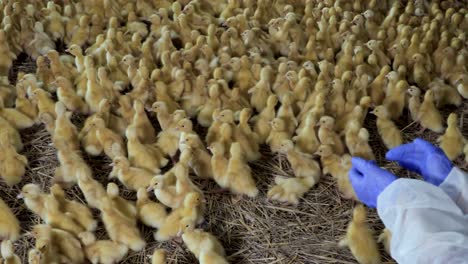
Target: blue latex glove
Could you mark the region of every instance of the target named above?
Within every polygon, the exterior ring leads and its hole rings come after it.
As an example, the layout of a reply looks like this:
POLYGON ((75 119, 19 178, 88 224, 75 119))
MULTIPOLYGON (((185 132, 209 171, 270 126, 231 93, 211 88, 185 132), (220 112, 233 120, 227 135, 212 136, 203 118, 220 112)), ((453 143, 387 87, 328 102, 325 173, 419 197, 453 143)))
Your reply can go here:
POLYGON ((356 194, 360 201, 367 205, 369 207, 375 208, 377 205, 377 198, 382 191, 390 184, 398 178, 395 175, 381 168, 373 161, 369 161, 361 158, 353 157, 352 160, 352 167, 349 173, 349 177, 352 185, 356 194))
POLYGON ((415 172, 419 174, 428 182, 438 186, 444 181, 452 169, 453 167, 452 163, 446 156, 443 150, 422 139, 418 138, 413 141, 413 142, 396 147, 387 152, 386 159, 398 162, 400 166, 415 172))

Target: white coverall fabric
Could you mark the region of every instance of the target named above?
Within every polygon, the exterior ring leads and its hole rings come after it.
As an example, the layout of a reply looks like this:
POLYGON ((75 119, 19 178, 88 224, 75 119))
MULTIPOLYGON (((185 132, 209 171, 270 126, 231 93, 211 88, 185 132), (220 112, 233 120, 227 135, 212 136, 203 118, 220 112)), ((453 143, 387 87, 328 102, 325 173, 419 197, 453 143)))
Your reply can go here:
POLYGON ((436 264, 468 263, 468 174, 457 168, 453 168, 443 183, 438 187, 420 180, 408 179, 398 179, 391 184, 378 196, 377 209, 380 217, 385 225, 392 233, 391 246, 390 250, 393 258, 400 264, 436 264))

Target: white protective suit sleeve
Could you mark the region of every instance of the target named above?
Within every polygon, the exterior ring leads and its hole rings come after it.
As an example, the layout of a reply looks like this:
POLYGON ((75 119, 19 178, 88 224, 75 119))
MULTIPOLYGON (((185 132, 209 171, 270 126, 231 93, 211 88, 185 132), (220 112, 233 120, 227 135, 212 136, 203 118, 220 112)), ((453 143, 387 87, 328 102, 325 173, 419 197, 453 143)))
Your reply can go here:
POLYGON ((468 214, 468 173, 463 171, 455 166, 449 174, 443 183, 439 187, 447 193, 462 211, 464 214, 468 214))
POLYGON ((468 263, 468 218, 454 201, 458 201, 440 188, 420 180, 406 179, 398 179, 387 187, 378 197, 377 206, 378 213, 384 224, 392 233, 391 245, 390 249, 392 257, 400 264, 438 263, 442 264, 449 263, 468 263))

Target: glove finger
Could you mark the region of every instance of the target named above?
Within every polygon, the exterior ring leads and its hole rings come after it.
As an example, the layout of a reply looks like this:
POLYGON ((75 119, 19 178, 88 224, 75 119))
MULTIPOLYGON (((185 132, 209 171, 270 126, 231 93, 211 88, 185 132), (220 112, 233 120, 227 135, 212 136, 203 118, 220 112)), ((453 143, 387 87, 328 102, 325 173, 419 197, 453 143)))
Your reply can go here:
POLYGON ((352 168, 349 172, 349 178, 352 185, 355 190, 359 188, 359 186, 361 186, 365 177, 364 176, 362 173, 354 168, 352 168))
POLYGON ((353 167, 362 172, 368 169, 370 164, 371 165, 373 164, 369 162, 369 161, 359 157, 352 157, 352 163, 353 167))
POLYGON ((397 147, 390 150, 386 153, 386 159, 398 162, 402 166, 408 169, 418 172, 420 171, 419 164, 421 161, 421 152, 415 145, 415 143, 409 143, 397 147))
POLYGON ((433 150, 437 148, 432 144, 429 142, 425 140, 420 138, 416 138, 413 142, 414 144, 418 146, 418 148, 424 149, 427 150, 433 150))
POLYGON ((362 180, 364 176, 360 171, 355 168, 351 168, 348 173, 350 179, 351 178, 355 178, 357 180, 362 180))
POLYGON ((352 159, 353 167, 362 172, 362 174, 366 174, 364 173, 370 174, 374 174, 378 173, 380 168, 375 161, 366 160, 358 157, 352 159))

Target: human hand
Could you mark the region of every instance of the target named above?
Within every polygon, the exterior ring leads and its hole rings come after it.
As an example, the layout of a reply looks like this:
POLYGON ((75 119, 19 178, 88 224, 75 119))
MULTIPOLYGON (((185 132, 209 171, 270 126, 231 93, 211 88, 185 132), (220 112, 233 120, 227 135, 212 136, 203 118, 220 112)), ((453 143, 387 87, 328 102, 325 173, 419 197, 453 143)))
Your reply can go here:
POLYGON ((352 160, 352 167, 349 173, 349 177, 352 185, 356 194, 360 201, 361 201, 368 206, 374 208, 377 206, 377 198, 382 191, 390 184, 398 178, 395 175, 381 168, 373 161, 369 161, 361 158, 353 157, 352 160))
POLYGON ((400 166, 420 174, 424 179, 424 180, 437 186, 441 184, 446 178, 452 169, 453 165, 441 149, 422 139, 418 138, 413 141, 413 142, 396 147, 387 152, 386 159, 398 162, 400 166))

